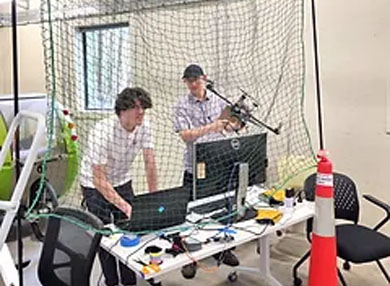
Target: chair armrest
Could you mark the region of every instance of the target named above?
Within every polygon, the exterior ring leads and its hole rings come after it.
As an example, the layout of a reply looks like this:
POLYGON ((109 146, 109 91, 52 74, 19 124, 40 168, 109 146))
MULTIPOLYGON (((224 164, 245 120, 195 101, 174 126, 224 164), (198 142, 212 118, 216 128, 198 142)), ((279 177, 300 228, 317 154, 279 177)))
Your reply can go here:
POLYGON ((387 214, 385 218, 377 224, 374 228, 374 230, 377 230, 383 226, 390 218, 390 205, 376 198, 371 195, 363 195, 363 199, 364 198, 370 202, 383 209, 386 213, 387 214))
POLYGON ((390 213, 390 205, 376 198, 371 195, 363 195, 364 198, 378 206, 385 210, 389 215, 390 213))

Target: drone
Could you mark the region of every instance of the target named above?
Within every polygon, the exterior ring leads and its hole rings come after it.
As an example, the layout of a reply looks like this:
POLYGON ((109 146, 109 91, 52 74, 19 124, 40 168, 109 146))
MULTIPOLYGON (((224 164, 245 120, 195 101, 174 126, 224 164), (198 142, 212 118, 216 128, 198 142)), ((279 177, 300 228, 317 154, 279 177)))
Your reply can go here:
POLYGON ((206 86, 207 89, 212 92, 227 103, 228 105, 224 115, 228 112, 227 116, 231 118, 234 123, 238 123, 240 129, 246 126, 247 122, 253 124, 259 127, 263 127, 269 130, 278 136, 280 134, 281 126, 281 122, 277 128, 272 127, 253 116, 253 111, 259 106, 256 102, 248 93, 241 89, 242 94, 238 100, 234 103, 232 102, 224 96, 219 93, 214 87, 214 82, 209 80, 206 86), (246 102, 247 98, 252 100, 252 109, 246 102))

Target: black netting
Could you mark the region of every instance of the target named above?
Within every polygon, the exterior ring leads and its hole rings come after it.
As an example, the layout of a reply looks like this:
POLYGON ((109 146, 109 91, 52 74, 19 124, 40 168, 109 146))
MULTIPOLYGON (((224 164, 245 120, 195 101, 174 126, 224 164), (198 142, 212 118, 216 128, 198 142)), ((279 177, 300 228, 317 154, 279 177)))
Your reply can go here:
MULTIPOLYGON (((266 0, 172 1, 119 1, 43 0, 41 6, 42 34, 45 51, 46 79, 48 93, 51 99, 47 122, 53 121, 52 107, 62 116, 69 164, 57 172, 68 174, 60 202, 79 207, 83 198, 81 187, 93 187, 93 178, 86 181, 82 178, 91 174, 91 166, 96 163, 101 148, 105 150, 122 163, 107 167, 116 170, 109 173, 109 180, 114 181, 115 188, 131 182, 134 195, 145 193, 152 187, 148 184, 142 147, 153 147, 157 170, 157 190, 163 190, 182 185, 184 168, 183 157, 186 147, 174 126, 178 102, 189 92, 182 78, 184 69, 191 63, 199 64, 210 79, 214 81, 213 87, 234 104, 244 94, 244 110, 273 129, 281 124, 280 134, 276 135, 267 128, 247 122, 247 135, 266 133, 266 160, 261 165, 267 173, 261 181, 268 186, 279 185, 315 163, 310 140, 303 116, 304 78, 303 25, 303 1, 284 0, 280 1, 266 0), (129 137, 128 145, 123 145, 125 140, 112 131, 117 118, 113 109, 117 95, 126 87, 141 87, 149 93, 153 104, 152 108, 146 110, 145 120, 151 125, 141 137, 129 137), (121 169, 128 160, 128 150, 134 150, 133 144, 141 147, 131 164, 131 176, 122 175, 121 169)), ((222 149, 210 155, 214 159, 215 173, 228 164, 234 165, 229 154, 222 149)), ((258 155, 258 148, 249 148, 244 161, 250 161, 258 155)), ((123 219, 115 216, 115 212, 124 213, 114 207, 112 219, 123 219)), ((206 125, 214 121, 214 117, 204 119, 206 125)))

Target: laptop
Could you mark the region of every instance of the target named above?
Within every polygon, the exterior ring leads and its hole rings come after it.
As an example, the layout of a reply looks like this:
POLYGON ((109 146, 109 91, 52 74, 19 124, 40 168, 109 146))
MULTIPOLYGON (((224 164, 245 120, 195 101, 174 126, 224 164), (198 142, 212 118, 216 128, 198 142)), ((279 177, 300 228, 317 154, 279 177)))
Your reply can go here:
POLYGON ((179 225, 184 223, 186 219, 187 207, 190 197, 190 188, 183 186, 145 194, 135 196, 131 203, 132 207, 132 215, 130 220, 118 221, 115 225, 124 230, 134 232, 142 232, 153 231, 179 225))

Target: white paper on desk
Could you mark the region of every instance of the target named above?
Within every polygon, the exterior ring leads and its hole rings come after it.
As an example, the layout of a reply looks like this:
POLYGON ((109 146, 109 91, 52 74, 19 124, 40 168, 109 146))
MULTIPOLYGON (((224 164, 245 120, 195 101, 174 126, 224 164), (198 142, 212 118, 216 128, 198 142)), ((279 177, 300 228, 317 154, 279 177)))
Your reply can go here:
POLYGON ((190 223, 195 224, 200 222, 205 216, 201 214, 197 214, 197 213, 192 212, 186 216, 186 220, 190 223))

